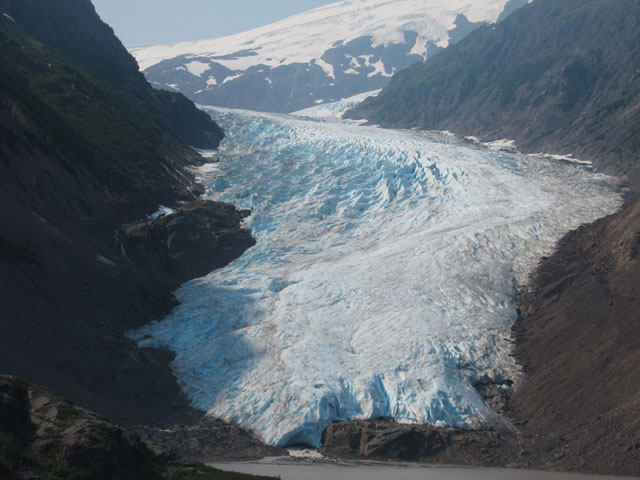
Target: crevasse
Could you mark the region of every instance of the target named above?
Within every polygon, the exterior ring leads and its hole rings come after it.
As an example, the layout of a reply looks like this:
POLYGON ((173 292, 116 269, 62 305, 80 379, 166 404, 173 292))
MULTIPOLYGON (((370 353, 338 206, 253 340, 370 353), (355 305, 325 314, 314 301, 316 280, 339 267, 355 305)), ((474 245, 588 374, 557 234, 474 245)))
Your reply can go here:
POLYGON ((402 422, 471 428, 495 425, 498 420, 473 387, 477 381, 515 379, 519 371, 510 354, 510 328, 515 318, 517 286, 523 283, 537 262, 566 231, 614 211, 620 204, 614 180, 569 163, 487 150, 455 141, 451 137, 300 120, 289 117, 214 109, 210 112, 229 134, 215 160, 198 171, 209 197, 254 210, 247 222, 259 243, 230 266, 182 286, 176 294, 181 303, 168 318, 131 333, 142 345, 166 347, 175 351, 174 373, 194 405, 226 420, 248 426, 269 443, 320 445, 323 430, 335 419, 391 416, 402 422))

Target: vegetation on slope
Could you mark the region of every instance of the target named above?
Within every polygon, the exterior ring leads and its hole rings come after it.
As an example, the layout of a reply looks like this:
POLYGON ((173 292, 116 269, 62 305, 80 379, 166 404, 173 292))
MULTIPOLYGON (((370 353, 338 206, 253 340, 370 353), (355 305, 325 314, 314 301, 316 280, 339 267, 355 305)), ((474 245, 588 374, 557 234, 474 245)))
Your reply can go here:
POLYGON ((197 159, 185 143, 204 148, 216 148, 224 134, 208 116, 180 94, 153 90, 138 71, 136 63, 113 34, 111 29, 100 21, 90 2, 83 0, 62 1, 58 0, 1 0, 0 11, 8 13, 13 20, 4 15, 0 17, 0 57, 3 67, 0 71, 0 88, 21 103, 26 113, 35 117, 46 136, 44 142, 53 150, 59 150, 57 157, 70 172, 84 168, 106 191, 107 196, 118 201, 140 196, 144 198, 171 189, 183 188, 175 178, 181 167, 197 159))

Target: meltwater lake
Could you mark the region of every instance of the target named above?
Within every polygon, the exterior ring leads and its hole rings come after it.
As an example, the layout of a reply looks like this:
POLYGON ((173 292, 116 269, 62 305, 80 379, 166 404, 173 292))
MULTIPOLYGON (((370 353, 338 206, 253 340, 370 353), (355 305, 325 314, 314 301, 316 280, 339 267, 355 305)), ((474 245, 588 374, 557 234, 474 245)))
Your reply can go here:
POLYGON ((321 463, 307 464, 297 464, 258 462, 251 463, 216 463, 210 465, 216 468, 224 470, 260 475, 279 477, 283 480, 623 480, 630 477, 588 475, 584 474, 511 469, 462 467, 448 467, 411 464, 377 464, 373 462, 365 462, 357 464, 325 464, 321 463))

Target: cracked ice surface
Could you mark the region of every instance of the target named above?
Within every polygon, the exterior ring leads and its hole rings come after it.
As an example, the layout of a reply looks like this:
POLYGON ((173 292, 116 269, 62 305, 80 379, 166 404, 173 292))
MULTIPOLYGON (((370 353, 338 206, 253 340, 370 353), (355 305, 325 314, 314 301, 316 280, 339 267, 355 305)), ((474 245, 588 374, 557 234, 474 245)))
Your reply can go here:
POLYGON ((334 420, 393 415, 398 421, 470 428, 494 425, 499 421, 472 386, 476 381, 514 379, 519 372, 510 354, 510 328, 516 316, 515 291, 538 261, 566 231, 614 211, 621 203, 613 179, 588 172, 579 165, 494 151, 453 141, 451 137, 300 120, 290 117, 215 109, 210 112, 229 134, 215 158, 220 161, 198 171, 209 198, 231 202, 254 211, 248 222, 259 243, 226 268, 184 285, 176 293, 182 304, 167 318, 130 334, 143 345, 168 347, 177 353, 172 369, 193 404, 216 416, 254 429, 267 443, 319 445, 324 428, 334 420))

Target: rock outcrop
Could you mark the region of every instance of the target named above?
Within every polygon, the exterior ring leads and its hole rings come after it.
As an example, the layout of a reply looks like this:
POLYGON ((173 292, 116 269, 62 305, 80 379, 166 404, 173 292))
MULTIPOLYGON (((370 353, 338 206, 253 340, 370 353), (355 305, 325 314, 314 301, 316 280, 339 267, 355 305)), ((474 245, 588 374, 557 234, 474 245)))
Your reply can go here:
POLYGON ((209 461, 220 460, 224 461, 235 460, 252 460, 258 458, 269 457, 288 456, 287 449, 266 445, 255 437, 249 430, 213 417, 199 417, 191 420, 173 424, 164 425, 160 428, 141 426, 136 429, 142 438, 154 444, 161 445, 182 457, 209 461))
POLYGON ((365 458, 370 459, 391 459, 403 461, 426 461, 432 463, 440 463, 500 465, 504 463, 503 451, 509 440, 513 440, 514 435, 492 431, 469 431, 453 428, 440 428, 429 425, 411 425, 399 424, 390 419, 376 419, 339 422, 335 422, 327 428, 324 434, 322 452, 328 456, 365 458))
POLYGON ((238 210, 233 205, 203 200, 199 200, 184 205, 173 213, 125 227, 122 231, 121 238, 128 258, 150 270, 167 274, 178 285, 188 280, 203 276, 215 269, 224 267, 256 243, 250 231, 240 226, 242 219, 250 215, 250 211, 238 210))
POLYGON ((206 478, 233 479, 255 479, 256 477, 225 473, 196 464, 183 462, 161 447, 143 442, 138 435, 125 430, 45 389, 12 376, 0 376, 0 477, 7 479, 39 479, 60 480, 72 478, 98 480, 145 480, 206 478))

